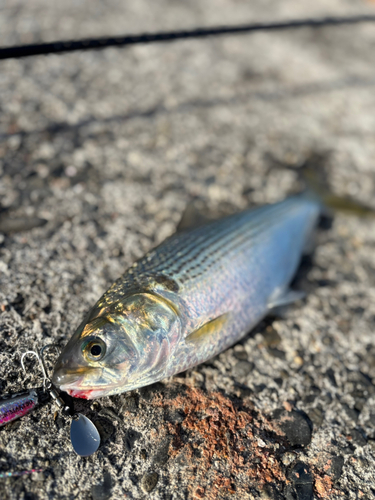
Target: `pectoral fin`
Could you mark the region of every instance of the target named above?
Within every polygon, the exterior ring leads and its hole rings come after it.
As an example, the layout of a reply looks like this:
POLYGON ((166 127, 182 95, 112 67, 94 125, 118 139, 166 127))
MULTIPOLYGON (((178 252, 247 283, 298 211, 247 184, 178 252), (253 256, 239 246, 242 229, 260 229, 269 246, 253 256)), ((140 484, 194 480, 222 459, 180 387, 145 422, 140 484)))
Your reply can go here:
POLYGON ((274 309, 280 307, 285 306, 304 298, 306 294, 302 291, 297 291, 289 289, 281 292, 279 291, 271 296, 267 305, 268 309, 274 309))
POLYGON ((199 343, 208 341, 224 327, 227 322, 229 317, 229 312, 209 321, 200 327, 199 329, 195 330, 185 338, 186 343, 199 343))

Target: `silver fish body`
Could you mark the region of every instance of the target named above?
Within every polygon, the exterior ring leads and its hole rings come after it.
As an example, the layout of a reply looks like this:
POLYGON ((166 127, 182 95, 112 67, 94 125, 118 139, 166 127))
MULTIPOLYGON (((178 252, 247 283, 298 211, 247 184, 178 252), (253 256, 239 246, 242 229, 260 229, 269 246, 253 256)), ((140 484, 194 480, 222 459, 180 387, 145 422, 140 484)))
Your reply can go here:
POLYGON ((252 329, 269 311, 270 306, 283 302, 289 291, 289 285, 297 269, 303 250, 310 238, 320 212, 320 203, 309 196, 297 195, 276 204, 245 211, 205 225, 176 233, 131 266, 109 289, 99 300, 68 343, 56 365, 53 379, 55 384, 72 395, 89 399, 134 389, 183 371, 207 360, 232 345, 252 329))

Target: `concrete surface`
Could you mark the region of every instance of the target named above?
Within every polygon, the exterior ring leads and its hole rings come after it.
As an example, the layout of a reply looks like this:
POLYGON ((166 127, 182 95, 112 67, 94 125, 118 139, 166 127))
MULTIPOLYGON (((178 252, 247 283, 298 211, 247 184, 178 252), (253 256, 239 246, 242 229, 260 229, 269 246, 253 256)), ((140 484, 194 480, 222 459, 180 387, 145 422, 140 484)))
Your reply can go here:
MULTIPOLYGON (((240 210, 250 204, 275 202, 299 187, 296 169, 307 165, 324 172, 333 192, 353 196, 375 207, 375 115, 374 24, 223 38, 0 62, 0 306, 1 394, 42 383, 36 366, 24 377, 17 359, 7 356, 22 345, 64 344, 91 305, 134 260, 174 231, 186 205, 196 199, 214 214, 240 210)), ((70 447, 68 422, 51 404, 0 430, 0 470, 7 471, 41 468, 44 472, 0 481, 1 499, 91 499, 124 498, 183 499, 188 498, 375 499, 375 349, 373 339, 375 320, 375 221, 337 216, 329 227, 318 231, 316 253, 302 265, 296 284, 308 297, 279 317, 267 319, 237 345, 196 369, 135 393, 75 405, 95 422, 102 436, 102 448, 90 458, 78 458, 70 447)), ((92 1, 36 2, 4 1, 0 7, 1 45, 57 39, 315 15, 375 12, 372 2, 338 0, 331 2, 212 0, 201 2, 92 1)))

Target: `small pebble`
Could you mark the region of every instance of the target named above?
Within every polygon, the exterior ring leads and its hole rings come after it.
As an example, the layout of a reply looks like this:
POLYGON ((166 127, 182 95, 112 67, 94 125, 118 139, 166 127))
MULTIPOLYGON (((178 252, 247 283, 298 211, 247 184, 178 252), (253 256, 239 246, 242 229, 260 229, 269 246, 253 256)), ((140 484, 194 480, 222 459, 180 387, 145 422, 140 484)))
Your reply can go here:
POLYGON ((165 417, 167 421, 173 423, 177 424, 178 423, 182 423, 185 418, 185 413, 181 410, 172 408, 168 408, 166 412, 166 416, 165 417))
POLYGON ((159 477, 157 473, 147 473, 142 477, 141 482, 141 486, 143 490, 147 493, 149 493, 154 490, 157 484, 159 477))
POLYGON ((283 464, 287 466, 291 464, 296 458, 296 454, 292 452, 287 452, 283 454, 282 459, 283 464))
POLYGON ((302 446, 307 446, 311 441, 311 423, 307 415, 302 412, 292 411, 287 411, 283 409, 278 409, 273 412, 273 417, 280 428, 285 434, 290 444, 293 446, 297 445, 302 446))
POLYGON ((113 425, 109 420, 103 418, 99 418, 101 419, 95 420, 94 424, 98 431, 100 435, 101 441, 102 443, 109 439, 114 433, 115 429, 113 425))
POLYGON ((241 350, 239 351, 234 351, 233 355, 234 353, 235 358, 241 361, 243 361, 243 360, 247 361, 249 356, 247 352, 245 350, 241 350))
POLYGON ((274 347, 280 344, 281 340, 282 340, 280 335, 279 334, 272 326, 268 326, 262 333, 264 346, 265 345, 269 347, 274 347))
POLYGON ((328 474, 332 477, 333 480, 337 480, 341 477, 343 465, 344 465, 344 458, 340 456, 335 456, 330 458, 328 462, 329 466, 329 469, 327 470, 328 474))
POLYGON ((294 360, 294 363, 298 366, 302 366, 304 362, 302 357, 300 356, 295 356, 293 362, 294 360))
POLYGON ((364 469, 368 469, 369 465, 369 463, 366 459, 362 457, 359 457, 355 460, 357 460, 357 466, 364 469))
POLYGON ((157 450, 153 458, 153 462, 155 465, 162 466, 166 464, 169 458, 169 448, 171 440, 171 439, 172 438, 168 437, 162 441, 157 450))
POLYGON ((350 408, 347 404, 342 404, 343 410, 344 408, 345 413, 349 419, 350 420, 355 423, 356 422, 358 421, 359 416, 360 412, 354 408, 350 408))
POLYGON ((142 437, 142 434, 132 429, 128 429, 125 434, 124 443, 125 441, 125 447, 126 451, 130 452, 133 448, 135 443, 138 439, 142 437))
POLYGON ((124 411, 125 412, 135 413, 138 409, 138 403, 139 397, 137 394, 133 394, 125 398, 119 412, 120 413, 124 411))
POLYGON ((268 350, 269 354, 274 357, 280 359, 285 360, 285 352, 277 348, 269 347, 268 350))
POLYGON ((331 369, 333 368, 330 368, 326 371, 326 375, 330 382, 334 387, 337 387, 337 383, 335 375, 333 370, 331 369))
POLYGON ((292 468, 289 472, 288 476, 292 484, 292 490, 295 496, 289 495, 289 498, 294 498, 298 500, 313 500, 313 484, 314 482, 312 473, 311 473, 308 465, 303 462, 299 461, 294 464, 292 468))
POLYGON ((315 427, 318 428, 322 425, 324 418, 324 414, 321 408, 317 407, 316 407, 309 410, 308 415, 309 418, 315 427))
POLYGON ((242 360, 244 361, 240 361, 234 366, 233 370, 233 374, 235 378, 241 378, 245 377, 251 373, 254 368, 254 364, 248 361, 242 360))
POLYGON ((367 441, 363 434, 359 431, 354 429, 350 433, 350 435, 352 439, 352 443, 357 446, 365 446, 367 443, 367 441))

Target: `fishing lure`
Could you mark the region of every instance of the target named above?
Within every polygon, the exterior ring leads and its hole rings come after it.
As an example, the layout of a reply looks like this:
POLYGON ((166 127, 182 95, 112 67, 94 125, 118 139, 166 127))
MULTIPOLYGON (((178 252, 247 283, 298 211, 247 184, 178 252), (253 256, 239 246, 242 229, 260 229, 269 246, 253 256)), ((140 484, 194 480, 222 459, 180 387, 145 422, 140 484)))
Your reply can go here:
MULTIPOLYGON (((42 404, 48 401, 50 396, 46 390, 46 377, 44 377, 43 387, 34 388, 13 394, 9 394, 0 398, 0 427, 17 419, 26 415, 42 404)), ((37 355, 34 351, 26 351, 21 358, 21 364, 25 373, 26 371, 23 362, 24 357, 31 352, 37 355)), ((44 364, 42 361, 40 364, 44 373, 44 364)))
MULTIPOLYGON (((48 375, 43 356, 44 351, 49 345, 43 347, 40 351, 36 350, 34 351, 30 350, 23 353, 21 360, 21 364, 24 371, 26 371, 24 364, 24 357, 31 354, 37 358, 43 374, 43 386, 39 388, 35 388, 19 393, 3 397, 0 401, 0 427, 28 414, 41 404, 53 399, 61 410, 67 415, 72 415, 72 419, 70 433, 72 445, 77 454, 84 456, 88 456, 94 453, 98 448, 100 444, 100 436, 94 424, 86 417, 79 413, 74 415, 70 406, 66 404, 57 391, 48 375)), ((16 473, 4 473, 8 477, 18 474, 16 473)))
POLYGON ((53 381, 62 390, 73 396, 90 399, 123 392, 141 387, 178 373, 205 361, 232 345, 250 331, 273 307, 292 303, 304 294, 290 290, 289 285, 298 267, 304 248, 308 245, 323 207, 319 198, 307 192, 286 199, 281 202, 246 211, 200 226, 178 232, 136 262, 105 292, 76 331, 62 352, 54 368, 53 381))
POLYGON ((39 399, 38 394, 36 389, 32 389, 30 390, 15 394, 0 400, 0 427, 16 419, 26 415, 37 407, 39 403, 39 399))

